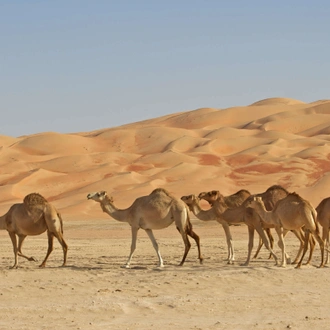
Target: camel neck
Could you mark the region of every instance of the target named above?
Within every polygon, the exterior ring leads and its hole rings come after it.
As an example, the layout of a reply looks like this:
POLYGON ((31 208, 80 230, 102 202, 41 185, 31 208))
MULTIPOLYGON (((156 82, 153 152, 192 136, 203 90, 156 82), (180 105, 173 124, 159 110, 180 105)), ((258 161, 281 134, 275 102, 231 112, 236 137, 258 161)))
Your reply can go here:
POLYGON ((121 222, 128 222, 128 216, 127 218, 128 213, 127 210, 122 210, 117 208, 111 203, 107 201, 104 202, 100 204, 103 211, 104 212, 111 216, 114 219, 121 222))
POLYGON ((256 208, 255 209, 259 215, 265 223, 272 223, 273 211, 267 211, 264 205, 262 204, 256 204, 256 208))
POLYGON ((216 216, 213 210, 214 209, 205 210, 204 211, 198 203, 194 203, 192 206, 194 215, 200 220, 205 221, 211 221, 216 219, 216 216))

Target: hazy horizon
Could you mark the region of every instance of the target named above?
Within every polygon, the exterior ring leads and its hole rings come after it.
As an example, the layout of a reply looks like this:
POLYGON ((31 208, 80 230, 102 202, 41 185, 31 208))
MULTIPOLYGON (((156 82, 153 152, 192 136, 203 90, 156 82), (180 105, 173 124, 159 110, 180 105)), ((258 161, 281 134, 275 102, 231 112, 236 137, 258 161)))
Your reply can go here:
POLYGON ((325 1, 292 1, 288 2, 240 1, 231 2, 207 1, 169 1, 165 2, 139 1, 114 2, 108 1, 71 1, 15 3, 5 0, 0 3, 2 57, 0 94, 2 119, 0 125, 0 134, 14 137, 47 131, 64 133, 88 131, 115 126, 202 107, 225 108, 249 104, 270 97, 286 97, 308 102, 329 98, 329 59, 330 47, 326 41, 330 25, 329 20, 330 4, 325 1))

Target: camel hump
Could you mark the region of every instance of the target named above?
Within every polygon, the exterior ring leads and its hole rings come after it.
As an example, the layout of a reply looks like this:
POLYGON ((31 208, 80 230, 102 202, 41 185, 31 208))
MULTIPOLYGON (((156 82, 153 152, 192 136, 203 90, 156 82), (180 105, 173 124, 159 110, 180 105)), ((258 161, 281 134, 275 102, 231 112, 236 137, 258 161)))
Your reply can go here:
POLYGON ((28 208, 39 207, 37 206, 42 206, 42 207, 48 203, 46 199, 41 195, 38 193, 31 193, 27 195, 26 195, 23 201, 26 207, 27 206, 28 208))
POLYGON ((292 192, 288 194, 289 199, 290 197, 294 199, 297 199, 302 200, 303 199, 300 195, 295 192, 292 192))
POLYGON ((26 195, 23 201, 27 211, 29 215, 33 218, 35 222, 37 221, 43 216, 45 207, 48 203, 46 199, 41 195, 37 193, 33 193, 26 195))
POLYGON ((272 192, 277 191, 281 191, 287 194, 289 194, 289 193, 285 188, 280 185, 274 185, 270 187, 265 191, 269 193, 272 192))
POLYGON ((166 189, 162 188, 158 188, 154 189, 151 193, 152 194, 163 193, 169 196, 170 194, 166 189))
POLYGON ((225 202, 228 207, 231 208, 237 207, 243 204, 244 201, 251 196, 250 192, 244 189, 242 189, 235 193, 235 194, 228 196, 225 197, 225 202))
POLYGON ((170 192, 163 188, 157 188, 153 190, 150 194, 151 195, 163 194, 167 196, 172 199, 176 199, 170 192))

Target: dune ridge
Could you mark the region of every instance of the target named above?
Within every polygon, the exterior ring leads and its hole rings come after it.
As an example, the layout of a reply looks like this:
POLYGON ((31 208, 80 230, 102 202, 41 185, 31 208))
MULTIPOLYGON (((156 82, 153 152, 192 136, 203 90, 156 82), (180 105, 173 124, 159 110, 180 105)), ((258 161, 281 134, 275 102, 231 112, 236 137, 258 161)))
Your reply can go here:
POLYGON ((231 194, 242 188, 247 189, 252 193, 262 192, 273 184, 279 184, 290 190, 294 190, 316 205, 321 199, 330 196, 327 188, 330 154, 329 138, 330 126, 330 100, 323 100, 307 103, 287 98, 269 98, 249 105, 225 109, 205 108, 177 113, 126 125, 94 131, 69 134, 47 132, 14 138, 0 135, 0 210, 3 214, 11 203, 20 202, 28 192, 39 192, 52 201, 69 220, 102 217, 98 205, 87 206, 86 194, 94 190, 107 190, 118 202, 118 207, 127 207, 139 196, 150 193, 155 187, 164 187, 177 196, 218 188, 224 194, 231 194), (81 214, 76 212, 80 208, 81 214))

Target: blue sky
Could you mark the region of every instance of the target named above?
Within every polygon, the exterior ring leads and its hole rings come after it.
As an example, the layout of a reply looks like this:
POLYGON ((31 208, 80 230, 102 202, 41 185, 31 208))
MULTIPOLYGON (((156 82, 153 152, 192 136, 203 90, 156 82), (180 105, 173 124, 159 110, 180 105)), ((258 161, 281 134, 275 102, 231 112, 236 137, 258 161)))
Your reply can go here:
POLYGON ((50 131, 64 133, 88 131, 115 126, 202 107, 226 108, 231 106, 246 105, 267 97, 288 97, 307 102, 330 98, 330 45, 329 41, 330 21, 330 1, 282 0, 273 1, 259 0, 207 0, 201 1, 113 0, 68 0, 46 1, 0 0, 0 39, 1 45, 0 60, 0 134, 14 136, 50 131))

